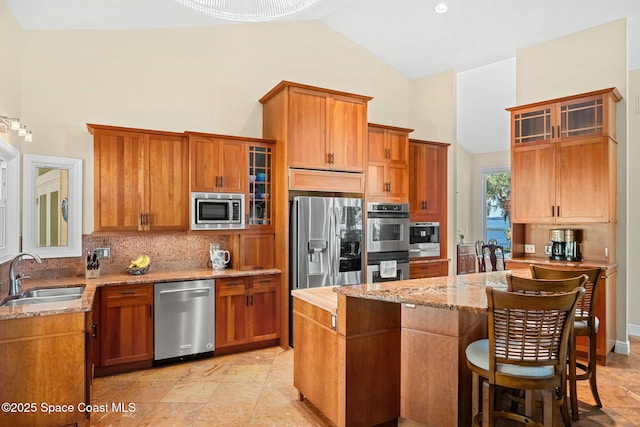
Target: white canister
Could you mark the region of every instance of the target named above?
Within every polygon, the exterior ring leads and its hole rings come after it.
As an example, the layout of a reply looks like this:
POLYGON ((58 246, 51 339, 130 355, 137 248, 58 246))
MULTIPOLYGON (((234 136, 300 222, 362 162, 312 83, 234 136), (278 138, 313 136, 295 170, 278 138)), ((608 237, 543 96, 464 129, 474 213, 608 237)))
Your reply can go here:
POLYGON ((211 257, 212 265, 214 270, 221 270, 225 269, 230 260, 230 252, 225 250, 212 250, 211 253, 211 257))

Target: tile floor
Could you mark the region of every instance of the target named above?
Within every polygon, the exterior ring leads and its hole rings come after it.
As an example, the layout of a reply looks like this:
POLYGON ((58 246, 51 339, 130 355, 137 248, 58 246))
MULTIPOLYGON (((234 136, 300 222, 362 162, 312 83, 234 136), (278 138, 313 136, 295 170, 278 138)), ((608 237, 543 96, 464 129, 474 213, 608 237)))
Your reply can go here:
MULTIPOLYGON (((151 369, 95 379, 92 404, 99 405, 117 403, 135 403, 135 411, 94 413, 91 419, 91 426, 278 426, 330 426, 307 401, 298 401, 298 394, 292 383, 293 351, 284 351, 278 347, 151 369)), ((612 354, 606 367, 598 366, 599 391, 604 407, 600 409, 594 407, 588 384, 584 381, 580 382, 578 392, 579 397, 580 419, 573 426, 640 426, 640 337, 631 337, 632 353, 628 356, 612 354)), ((401 420, 399 425, 403 427, 416 426, 411 422, 401 420)))

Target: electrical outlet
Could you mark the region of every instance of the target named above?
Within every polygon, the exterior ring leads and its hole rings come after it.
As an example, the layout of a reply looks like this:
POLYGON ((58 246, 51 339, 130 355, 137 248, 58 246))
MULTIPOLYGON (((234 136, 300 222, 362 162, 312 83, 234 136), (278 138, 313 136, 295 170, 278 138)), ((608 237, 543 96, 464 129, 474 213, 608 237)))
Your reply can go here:
POLYGON ((535 253, 535 245, 533 244, 525 244, 524 247, 524 252, 527 253, 531 254, 535 253))
POLYGON ((94 250, 97 254, 99 258, 110 258, 110 248, 98 248, 94 250))

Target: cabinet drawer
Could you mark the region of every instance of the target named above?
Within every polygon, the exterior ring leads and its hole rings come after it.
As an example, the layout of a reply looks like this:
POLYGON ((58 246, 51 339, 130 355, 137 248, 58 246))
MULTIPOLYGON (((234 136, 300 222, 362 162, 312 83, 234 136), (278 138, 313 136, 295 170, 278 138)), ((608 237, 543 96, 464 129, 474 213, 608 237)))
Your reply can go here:
POLYGON ((141 303, 152 303, 153 299, 153 286, 149 284, 143 285, 134 285, 106 287, 102 288, 102 295, 103 301, 106 301, 108 305, 112 303, 117 304, 125 303, 128 300, 135 301, 136 304, 141 303))

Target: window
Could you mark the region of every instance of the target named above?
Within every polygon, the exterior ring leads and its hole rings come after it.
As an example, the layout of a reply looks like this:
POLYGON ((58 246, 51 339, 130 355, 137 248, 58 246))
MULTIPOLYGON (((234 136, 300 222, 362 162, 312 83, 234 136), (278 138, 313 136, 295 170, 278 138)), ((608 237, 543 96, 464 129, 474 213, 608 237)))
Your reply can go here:
POLYGON ((506 167, 501 168, 490 168, 481 170, 482 178, 482 201, 483 211, 482 232, 483 238, 486 243, 493 242, 503 247, 505 253, 505 257, 510 257, 511 249, 510 195, 510 169, 506 167))

